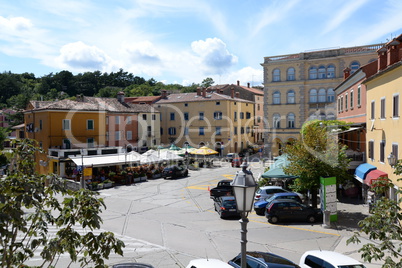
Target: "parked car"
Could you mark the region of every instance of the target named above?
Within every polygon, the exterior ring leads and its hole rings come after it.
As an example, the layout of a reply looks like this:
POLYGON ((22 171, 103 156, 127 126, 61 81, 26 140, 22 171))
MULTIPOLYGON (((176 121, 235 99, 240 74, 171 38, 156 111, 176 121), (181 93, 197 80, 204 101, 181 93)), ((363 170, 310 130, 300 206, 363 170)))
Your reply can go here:
POLYGON ((234 196, 222 196, 215 199, 214 198, 214 203, 215 211, 217 211, 220 216, 220 218, 239 217, 240 217, 240 213, 237 210, 236 201, 234 196))
POLYGON ((186 166, 179 166, 173 165, 175 166, 171 166, 164 168, 164 170, 162 172, 162 176, 164 179, 173 178, 185 177, 188 176, 188 170, 186 166))
POLYGON ((312 250, 310 251, 306 251, 302 256, 299 263, 300 267, 303 268, 327 267, 330 268, 365 268, 365 266, 360 262, 350 257, 337 252, 322 250, 312 250))
POLYGON ((111 267, 113 268, 154 268, 154 266, 148 264, 140 263, 123 263, 119 264, 116 264, 111 267))
POLYGON ((210 190, 210 198, 215 199, 221 196, 233 196, 234 194, 232 184, 231 186, 232 180, 220 180, 217 184, 217 186, 211 189, 210 190))
POLYGON ((190 261, 186 268, 231 268, 232 266, 220 260, 216 259, 196 259, 190 261))
POLYGON ((283 192, 289 192, 289 191, 279 186, 263 186, 258 189, 255 194, 255 201, 260 200, 260 199, 263 200, 263 199, 271 197, 273 194, 283 192))
POLYGON ((267 206, 265 211, 265 215, 270 223, 277 223, 280 221, 306 221, 310 223, 313 223, 319 220, 322 221, 323 215, 321 210, 317 208, 313 208, 313 207, 302 204, 294 200, 286 199, 276 199, 271 202, 267 206))
MULTIPOLYGON (((272 253, 264 252, 258 252, 254 251, 252 252, 246 252, 247 260, 247 267, 270 268, 301 268, 297 264, 285 258, 272 253)), ((241 267, 241 254, 235 257, 235 258, 228 262, 231 266, 239 268, 241 267)))
POLYGON ((240 157, 235 157, 237 158, 233 158, 231 162, 231 166, 234 167, 240 167, 242 163, 242 158, 240 157))
POLYGON ((269 197, 262 200, 261 199, 255 202, 254 205, 254 209, 257 215, 264 215, 265 213, 266 206, 272 201, 276 199, 290 199, 295 200, 300 203, 302 203, 302 199, 300 197, 298 193, 290 192, 285 192, 281 193, 276 193, 269 197))
POLYGON ((238 155, 235 153, 229 153, 226 155, 226 159, 224 159, 228 162, 232 162, 232 160, 238 155))

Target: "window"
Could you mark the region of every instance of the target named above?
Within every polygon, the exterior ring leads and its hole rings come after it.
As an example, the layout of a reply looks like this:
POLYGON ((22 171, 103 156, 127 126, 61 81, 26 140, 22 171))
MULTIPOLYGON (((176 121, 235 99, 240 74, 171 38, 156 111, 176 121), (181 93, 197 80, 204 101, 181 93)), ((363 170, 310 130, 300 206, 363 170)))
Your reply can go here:
POLYGON ((187 107, 188 107, 188 103, 185 103, 184 106, 187 107))
POLYGON ((250 119, 251 117, 251 113, 250 112, 246 112, 246 119, 250 119))
POLYGON ((204 112, 199 112, 199 120, 204 120, 204 112))
POLYGON ((68 119, 63 119, 62 122, 62 129, 65 130, 70 130, 70 120, 68 119))
POLYGON ((39 130, 42 130, 43 126, 43 124, 42 120, 39 120, 39 130))
POLYGON ((187 121, 189 120, 189 114, 190 113, 186 112, 184 114, 184 120, 187 121))
POLYGON ((343 113, 343 109, 344 105, 343 107, 344 103, 344 98, 345 97, 341 96, 340 101, 340 109, 343 113))
POLYGON ((175 114, 176 113, 172 112, 170 114, 170 120, 173 121, 175 120, 175 114))
POLYGON ((369 159, 374 160, 374 141, 369 141, 368 148, 369 146, 368 150, 369 149, 368 155, 369 159))
POLYGON ((132 131, 126 131, 126 139, 128 140, 132 140, 132 131))
POLYGON ((338 113, 342 112, 341 111, 341 100, 342 99, 338 98, 338 113))
POLYGON ((160 135, 163 135, 164 132, 162 126, 160 129, 160 135))
POLYGON ((350 64, 351 74, 352 74, 360 68, 360 63, 358 61, 354 61, 350 64))
POLYGON ((325 79, 327 75, 326 74, 326 70, 325 66, 319 66, 318 71, 318 78, 321 79, 325 79))
POLYGON ((218 101, 217 100, 216 105, 220 105, 220 101, 218 101))
POLYGON ((142 114, 142 118, 143 120, 147 120, 147 114, 142 114))
POLYGON ((280 104, 280 92, 277 91, 273 93, 273 104, 280 104))
POLYGON ((94 120, 90 119, 88 120, 87 121, 87 130, 94 130, 94 120))
POLYGON ((290 128, 295 128, 295 115, 293 113, 289 113, 287 117, 287 127, 290 128))
POLYGON ((326 117, 327 120, 335 120, 336 118, 334 114, 332 113, 328 113, 326 117))
POLYGON ((399 95, 394 95, 393 98, 393 117, 399 117, 399 95))
POLYGON ((280 123, 281 119, 279 114, 274 114, 273 117, 273 128, 278 129, 280 128, 280 123))
POLYGON ((120 131, 115 131, 115 140, 118 141, 121 139, 120 135, 120 131))
POLYGON ((295 70, 292 66, 291 68, 288 68, 287 73, 287 79, 288 81, 292 81, 295 80, 295 70))
POLYGON ((126 120, 127 124, 132 124, 132 117, 131 116, 127 116, 126 120))
POLYGON ((222 120, 222 112, 214 112, 214 119, 217 120, 222 120))
POLYGON ((235 110, 234 115, 234 121, 237 121, 237 112, 235 110))
POLYGON ((273 72, 273 81, 276 82, 280 81, 280 70, 278 69, 274 69, 273 72))
POLYGON ((317 68, 315 66, 311 66, 313 67, 310 67, 309 72, 309 79, 317 79, 317 68))
POLYGON ((315 89, 311 89, 309 95, 309 102, 312 103, 316 103, 317 101, 317 90, 315 89))
POLYGON ((244 128, 245 127, 241 127, 240 130, 240 134, 244 134, 245 133, 244 128))
POLYGON ((147 135, 148 137, 152 137, 152 126, 147 126, 147 135))
POLYGON ((327 78, 335 78, 335 66, 331 64, 332 65, 328 65, 327 68, 327 78))
POLYGON ((201 136, 205 135, 204 128, 205 127, 199 127, 199 135, 201 136))
POLYGON ((120 116, 115 116, 115 124, 120 124, 120 116))
POLYGON ((359 85, 357 89, 357 106, 360 107, 361 105, 361 85, 359 85))
POLYGON ((71 143, 69 139, 63 139, 62 148, 65 149, 71 149, 71 143))
POLYGON ((176 128, 174 127, 169 127, 168 132, 169 135, 176 135, 176 128))
POLYGON ((216 127, 216 135, 222 135, 221 132, 221 127, 216 127))
POLYGON ((382 140, 380 143, 380 162, 384 163, 385 157, 385 140, 382 140))
POLYGON ((354 105, 354 92, 355 91, 351 90, 350 95, 350 108, 353 109, 354 105))
POLYGON ((287 103, 290 104, 294 104, 295 102, 295 92, 293 90, 289 90, 291 91, 288 91, 287 96, 287 103))
POLYGON ((93 148, 94 146, 94 138, 87 138, 87 147, 89 148, 93 148))
POLYGON ((109 118, 110 117, 106 116, 106 124, 109 124, 109 118))
POLYGON ((381 98, 380 105, 380 113, 381 119, 385 119, 385 98, 381 98))
POLYGON ((335 101, 335 93, 333 89, 334 88, 329 88, 327 91, 327 102, 331 103, 335 101))
POLYGON ((239 116, 240 114, 240 119, 244 119, 244 112, 240 112, 240 113, 239 116))
POLYGON ((375 103, 373 100, 371 103, 371 117, 370 115, 371 120, 374 120, 375 118, 375 103))
POLYGON ((246 127, 246 133, 249 134, 250 132, 250 127, 246 127))
POLYGON ((106 135, 106 141, 109 141, 109 132, 107 130, 105 137, 106 135))
POLYGON ((152 120, 156 120, 156 114, 152 114, 152 120))
POLYGON ((186 127, 184 129, 184 135, 189 135, 189 129, 190 128, 186 127))
POLYGON ((235 136, 236 135, 237 135, 238 132, 237 127, 234 127, 233 131, 235 136))
POLYGON ((345 109, 347 112, 348 108, 348 95, 346 92, 345 96, 345 100, 344 98, 345 104, 345 109))
POLYGON ((318 102, 322 103, 325 102, 326 102, 326 90, 324 88, 320 88, 322 89, 319 89, 318 94, 318 102))
POLYGON ((395 159, 399 159, 398 156, 398 144, 392 144, 392 154, 397 158, 395 159))

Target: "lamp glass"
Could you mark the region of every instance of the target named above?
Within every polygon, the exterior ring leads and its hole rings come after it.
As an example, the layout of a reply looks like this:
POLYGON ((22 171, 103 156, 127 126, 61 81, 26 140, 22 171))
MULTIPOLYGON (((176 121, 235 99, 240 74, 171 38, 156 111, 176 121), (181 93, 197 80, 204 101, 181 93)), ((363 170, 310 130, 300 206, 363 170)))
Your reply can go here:
POLYGON ((396 159, 395 155, 391 152, 388 157, 388 163, 392 166, 394 166, 396 163, 396 159))
POLYGON ((235 186, 233 187, 237 205, 237 210, 240 212, 250 212, 252 209, 254 198, 256 188, 252 186, 247 187, 241 186, 235 186))

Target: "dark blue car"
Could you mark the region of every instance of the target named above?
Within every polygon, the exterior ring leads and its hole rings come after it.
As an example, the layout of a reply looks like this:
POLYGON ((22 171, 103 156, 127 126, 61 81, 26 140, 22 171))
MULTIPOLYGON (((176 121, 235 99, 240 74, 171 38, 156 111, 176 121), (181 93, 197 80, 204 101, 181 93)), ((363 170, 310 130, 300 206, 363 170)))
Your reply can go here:
POLYGON ((302 203, 302 201, 299 195, 299 194, 291 192, 285 192, 283 193, 276 193, 270 197, 266 198, 267 199, 260 200, 254 203, 254 209, 257 215, 262 215, 262 217, 265 213, 266 206, 272 201, 276 199, 291 199, 296 201, 300 203, 302 203))

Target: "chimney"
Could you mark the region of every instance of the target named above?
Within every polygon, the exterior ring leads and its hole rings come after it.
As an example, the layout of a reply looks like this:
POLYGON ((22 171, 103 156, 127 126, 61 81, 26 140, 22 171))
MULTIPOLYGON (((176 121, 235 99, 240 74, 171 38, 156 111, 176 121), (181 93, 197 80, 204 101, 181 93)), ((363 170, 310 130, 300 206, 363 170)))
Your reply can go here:
POLYGON ((83 102, 84 101, 84 97, 83 94, 80 94, 76 95, 76 101, 79 102, 83 102))
POLYGON ((346 80, 350 75, 351 69, 348 67, 346 67, 343 71, 343 79, 346 80))
POLYGON ((166 90, 162 90, 161 93, 161 98, 163 99, 167 99, 167 91, 166 90))
POLYGON ((250 83, 248 81, 247 86, 249 89, 250 87, 250 83))
POLYGON ((234 98, 234 87, 231 87, 231 98, 234 98))
POLYGON ((239 98, 240 96, 240 92, 236 92, 236 98, 239 98))
POLYGON ((117 93, 117 99, 120 103, 124 103, 125 101, 125 93, 122 91, 121 91, 117 93))
POLYGON ((202 95, 205 99, 206 95, 206 88, 202 88, 202 95))
POLYGON ((384 47, 383 47, 377 51, 378 55, 378 71, 381 70, 385 69, 387 65, 387 49, 384 47))
POLYGON ((395 63, 399 60, 399 47, 400 43, 399 41, 394 39, 393 41, 388 44, 387 61, 388 66, 389 66, 395 63))
POLYGON ((240 82, 241 81, 237 80, 237 86, 240 86, 240 82))
POLYGON ((200 96, 201 96, 201 87, 197 87, 197 95, 200 96))

